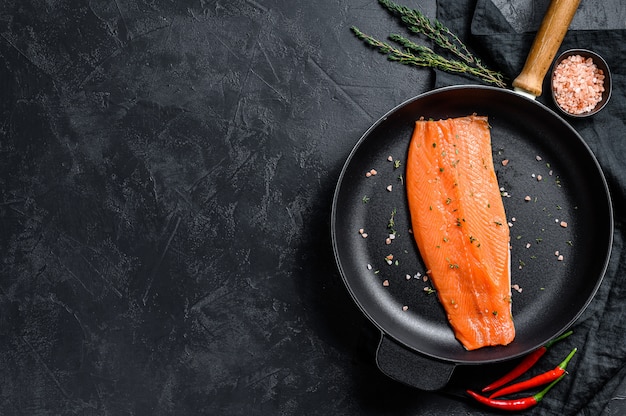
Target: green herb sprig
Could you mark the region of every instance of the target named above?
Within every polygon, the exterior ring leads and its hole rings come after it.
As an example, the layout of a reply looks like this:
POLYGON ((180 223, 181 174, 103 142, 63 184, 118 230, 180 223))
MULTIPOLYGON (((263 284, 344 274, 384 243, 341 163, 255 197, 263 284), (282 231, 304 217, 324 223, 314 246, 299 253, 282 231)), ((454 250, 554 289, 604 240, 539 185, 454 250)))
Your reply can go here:
POLYGON ((352 32, 361 40, 381 53, 387 55, 389 60, 412 66, 433 68, 452 73, 464 73, 478 78, 487 83, 493 84, 499 87, 506 87, 503 74, 486 67, 477 57, 473 55, 461 40, 438 20, 430 20, 420 11, 397 4, 390 0, 377 0, 381 5, 394 15, 399 17, 402 22, 410 32, 424 36, 429 39, 435 44, 456 58, 448 58, 434 52, 431 48, 416 43, 405 37, 398 34, 390 34, 389 39, 400 46, 395 47, 388 43, 384 42, 364 33, 355 26, 351 27, 352 32))
POLYGON ((387 227, 391 232, 392 234, 396 234, 395 225, 395 215, 397 214, 397 210, 395 207, 391 213, 390 218, 389 218, 387 227))

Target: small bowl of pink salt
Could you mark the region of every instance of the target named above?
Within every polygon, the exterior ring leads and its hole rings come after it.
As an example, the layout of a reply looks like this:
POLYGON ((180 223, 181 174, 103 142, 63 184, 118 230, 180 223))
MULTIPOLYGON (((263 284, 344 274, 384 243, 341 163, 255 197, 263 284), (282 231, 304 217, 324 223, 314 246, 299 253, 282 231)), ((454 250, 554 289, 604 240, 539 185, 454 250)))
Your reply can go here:
POLYGON ((610 71, 606 62, 599 54, 583 49, 572 49, 564 52, 556 59, 552 70, 551 83, 552 96, 556 105, 564 114, 574 117, 585 117, 593 115, 600 111, 608 103, 612 88, 610 71))

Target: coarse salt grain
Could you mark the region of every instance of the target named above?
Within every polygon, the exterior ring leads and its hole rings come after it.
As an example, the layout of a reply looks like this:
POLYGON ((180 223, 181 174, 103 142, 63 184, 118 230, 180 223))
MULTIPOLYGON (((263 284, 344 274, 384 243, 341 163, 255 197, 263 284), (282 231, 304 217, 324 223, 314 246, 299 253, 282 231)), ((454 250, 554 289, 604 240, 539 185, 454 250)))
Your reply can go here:
POLYGON ((602 70, 598 68, 591 58, 586 59, 579 55, 572 55, 561 61, 554 70, 552 82, 552 87, 555 99, 561 108, 565 111, 571 114, 581 114, 592 111, 601 100, 604 90, 604 82, 605 76, 602 70))

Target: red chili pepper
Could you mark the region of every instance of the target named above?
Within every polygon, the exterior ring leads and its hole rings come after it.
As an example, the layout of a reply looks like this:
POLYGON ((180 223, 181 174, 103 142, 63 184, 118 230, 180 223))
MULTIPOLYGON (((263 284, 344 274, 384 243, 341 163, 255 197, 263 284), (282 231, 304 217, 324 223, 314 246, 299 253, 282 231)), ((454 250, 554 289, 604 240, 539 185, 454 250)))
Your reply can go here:
POLYGON ((487 406, 498 409, 512 411, 524 410, 534 406, 541 401, 547 392, 566 375, 564 373, 562 376, 555 380, 540 392, 532 396, 516 399, 495 399, 483 396, 468 389, 467 393, 477 401, 487 406))
POLYGON ((554 339, 543 346, 534 351, 528 355, 515 367, 511 371, 489 385, 483 388, 482 392, 488 392, 496 389, 512 381, 520 376, 530 369, 546 352, 553 344, 567 337, 573 333, 573 331, 569 331, 554 339))
POLYGON ((494 398, 518 392, 527 390, 531 388, 544 385, 557 379, 565 374, 567 365, 576 352, 577 348, 574 348, 566 358, 554 369, 538 375, 527 380, 505 387, 489 396, 490 398, 494 398))

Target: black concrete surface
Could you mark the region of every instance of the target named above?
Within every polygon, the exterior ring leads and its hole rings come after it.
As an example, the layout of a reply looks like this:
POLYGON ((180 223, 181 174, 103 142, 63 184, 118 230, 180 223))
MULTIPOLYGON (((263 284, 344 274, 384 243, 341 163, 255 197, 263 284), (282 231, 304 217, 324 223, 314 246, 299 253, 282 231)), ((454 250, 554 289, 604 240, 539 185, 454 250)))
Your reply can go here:
MULTIPOLYGON (((399 26, 375 1, 226 0, 3 0, 0 13, 0 415, 467 415, 480 409, 457 396, 421 392, 388 379, 375 367, 374 354, 379 334, 349 298, 334 262, 329 227, 333 189, 346 156, 364 131, 390 108, 433 87, 433 73, 390 63, 358 41, 348 29, 352 24, 383 37, 399 26)), ((435 1, 408 2, 435 17, 435 1)))

